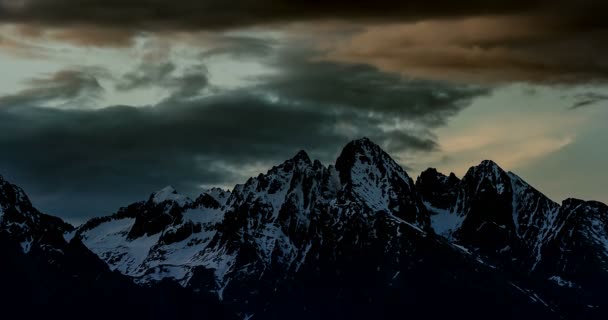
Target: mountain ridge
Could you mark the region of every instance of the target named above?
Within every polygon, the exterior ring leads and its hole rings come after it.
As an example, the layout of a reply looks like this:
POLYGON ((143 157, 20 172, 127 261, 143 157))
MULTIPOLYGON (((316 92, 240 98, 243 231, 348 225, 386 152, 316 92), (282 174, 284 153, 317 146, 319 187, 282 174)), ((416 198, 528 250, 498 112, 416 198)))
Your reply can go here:
POLYGON ((608 207, 598 202, 567 200, 560 206, 511 172, 506 172, 492 161, 486 160, 468 170, 461 180, 453 174, 446 176, 431 168, 422 172, 415 181, 387 153, 366 137, 347 144, 334 165, 325 166, 302 150, 293 157, 229 191, 209 189, 193 200, 168 187, 150 195, 148 199, 122 208, 110 216, 93 218, 71 232, 71 241, 80 241, 112 269, 145 287, 165 281, 174 282, 189 290, 214 294, 231 309, 242 315, 253 315, 257 318, 297 317, 292 309, 306 310, 300 318, 362 318, 381 315, 389 319, 398 309, 390 303, 401 297, 416 315, 444 316, 441 310, 432 310, 432 301, 445 295, 442 303, 453 306, 454 314, 483 318, 482 314, 493 308, 514 309, 500 316, 506 319, 537 316, 575 318, 580 316, 601 318, 607 308, 601 298, 603 289, 608 288, 608 207), (492 283, 492 293, 484 289, 484 283, 492 283), (573 295, 583 297, 573 303, 567 299, 573 295))

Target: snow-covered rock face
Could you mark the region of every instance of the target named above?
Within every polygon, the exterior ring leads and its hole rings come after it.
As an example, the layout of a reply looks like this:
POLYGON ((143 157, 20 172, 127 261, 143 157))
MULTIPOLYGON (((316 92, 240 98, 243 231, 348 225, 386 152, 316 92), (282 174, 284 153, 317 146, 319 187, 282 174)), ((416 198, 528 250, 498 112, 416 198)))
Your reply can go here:
POLYGON ((418 178, 416 187, 430 212, 433 230, 453 243, 464 246, 468 252, 473 252, 484 261, 488 261, 501 269, 517 270, 545 280, 549 284, 556 286, 548 290, 569 290, 567 294, 585 295, 585 309, 605 305, 601 298, 608 287, 608 207, 600 203, 568 199, 560 205, 552 201, 512 172, 505 172, 492 162, 484 161, 479 166, 471 168, 461 181, 452 176, 447 177, 434 170, 427 170, 418 178))
MULTIPOLYGON (((515 269, 534 274, 565 290, 582 290, 580 294, 596 296, 608 286, 608 207, 600 203, 568 199, 560 206, 532 187, 514 173, 505 172, 492 162, 484 161, 479 166, 471 168, 461 181, 443 175, 434 170, 427 170, 417 179, 417 188, 431 214, 432 226, 435 232, 479 255, 483 260, 488 261, 504 269, 515 269)), ((592 299, 588 301, 594 306, 601 303, 592 299)))
POLYGON ((460 228, 465 217, 465 213, 461 209, 461 204, 460 193, 458 187, 461 181, 452 173, 448 176, 443 175, 433 168, 423 171, 416 181, 416 189, 419 195, 423 200, 424 205, 430 214, 431 226, 436 233, 446 238, 451 239, 453 234, 460 228))
MULTIPOLYGON (((6 212, 13 211, 22 215, 26 218, 35 219, 32 215, 32 206, 30 201, 25 194, 22 189, 16 186, 11 184, 5 180, 1 175, 0 178, 0 221, 1 223, 6 212)), ((24 225, 20 227, 27 227, 24 225)))
POLYGON ((374 212, 385 212, 400 218, 421 228, 427 228, 429 224, 428 216, 414 190, 414 184, 412 180, 402 168, 387 154, 377 145, 366 138, 353 141, 347 144, 336 162, 336 168, 339 172, 341 180, 345 187, 358 202, 362 203, 374 212))
MULTIPOLYGON (((558 255, 569 261, 577 261, 566 254, 560 255, 551 252, 572 252, 571 242, 581 246, 575 249, 593 254, 595 275, 606 267, 607 238, 605 209, 595 204, 580 206, 568 203, 560 207, 514 174, 503 170, 490 160, 472 167, 461 180, 453 174, 446 176, 433 169, 424 171, 414 184, 405 171, 378 146, 365 138, 348 143, 334 165, 324 166, 302 151, 283 163, 237 186, 230 192, 214 188, 191 200, 169 187, 152 194, 148 200, 132 204, 109 217, 93 219, 78 229, 76 236, 111 267, 145 285, 171 278, 185 287, 215 293, 221 299, 247 311, 249 301, 268 301, 281 292, 291 292, 295 286, 328 281, 340 292, 357 289, 346 284, 361 275, 370 276, 369 285, 398 283, 412 269, 427 275, 426 267, 438 266, 432 263, 464 263, 460 271, 481 268, 536 274, 552 286, 568 289, 588 287, 579 275, 586 269, 568 264, 560 271, 547 266, 561 266, 551 258, 558 255)), ((515 288, 535 301, 543 301, 535 293, 513 284, 510 289, 515 288)))
POLYGON ((460 243, 491 259, 501 259, 513 262, 517 265, 533 270, 542 258, 542 249, 555 227, 559 206, 513 173, 502 170, 496 163, 486 160, 477 166, 470 168, 462 180, 458 180, 453 174, 448 177, 433 169, 423 172, 417 181, 417 188, 431 214, 432 225, 436 233, 460 243))
POLYGON ((71 231, 72 227, 59 219, 41 213, 33 207, 28 197, 22 189, 10 183, 0 176, 0 233, 4 233, 7 237, 19 243, 23 252, 27 254, 33 249, 51 252, 59 252, 65 243, 62 237, 62 233, 71 231), (47 232, 47 228, 53 231, 54 232, 47 232))
POLYGON ((37 218, 29 200, 20 188, 9 183, 0 176, 0 231, 3 231, 20 240, 22 249, 26 254, 31 248, 33 239, 31 234, 36 223, 37 218))
POLYGON ((313 241, 307 237, 308 231, 320 214, 329 204, 330 199, 334 198, 340 187, 337 175, 333 169, 324 167, 319 161, 312 162, 306 153, 301 151, 293 158, 273 168, 266 173, 250 179, 244 184, 236 186, 226 202, 224 219, 220 225, 221 230, 208 248, 205 253, 215 265, 210 265, 215 271, 218 287, 218 293, 222 297, 225 286, 236 279, 245 279, 257 275, 262 276, 266 270, 273 268, 286 272, 297 270, 306 258, 313 241))
MULTIPOLYGON (((188 290, 173 285, 162 287, 162 294, 170 297, 157 304, 160 290, 135 285, 132 280, 137 278, 127 277, 116 272, 111 272, 106 265, 80 242, 75 229, 59 218, 43 214, 33 207, 25 193, 18 187, 7 182, 0 175, 0 286, 4 292, 0 295, 0 306, 3 318, 60 318, 75 319, 81 317, 99 319, 120 318, 166 319, 168 314, 177 318, 198 317, 213 319, 237 319, 232 312, 217 308, 217 300, 199 296, 188 290)), ((88 245, 113 268, 125 274, 138 275, 138 266, 143 264, 151 247, 157 243, 162 234, 146 235, 131 240, 128 236, 136 221, 135 217, 119 216, 109 219, 95 219, 89 223, 90 229, 80 229, 81 236, 85 232, 88 245)), ((175 260, 186 265, 183 261, 175 260)))
POLYGON ((512 198, 512 208, 515 231, 522 244, 528 251, 531 257, 532 269, 535 269, 537 265, 542 259, 542 251, 548 240, 548 238, 554 234, 557 221, 556 222, 560 206, 529 185, 519 177, 513 173, 509 172, 508 174, 511 180, 512 198))
POLYGON ((174 279, 185 285, 192 275, 192 270, 199 266, 205 266, 206 262, 201 253, 206 247, 216 232, 215 224, 222 220, 223 216, 222 206, 230 193, 219 189, 204 193, 194 201, 176 192, 171 186, 151 195, 148 201, 133 204, 108 217, 93 219, 80 227, 77 233, 84 244, 107 263, 112 269, 135 278, 137 282, 144 283, 169 278, 174 279))
POLYGON ((452 174, 448 177, 433 169, 425 171, 417 180, 417 188, 420 192, 426 207, 432 212, 431 219, 436 232, 448 238, 454 238, 475 247, 482 246, 489 244, 492 248, 496 246, 496 241, 505 241, 494 237, 491 244, 487 243, 487 239, 476 239, 468 237, 474 233, 476 238, 481 234, 485 234, 491 237, 495 235, 505 238, 510 237, 506 233, 513 225, 510 208, 511 200, 509 196, 511 188, 507 174, 494 163, 490 161, 483 161, 480 165, 470 168, 461 181, 452 174))
POLYGON ((235 188, 231 193, 212 188, 193 201, 179 195, 173 188, 166 188, 152 195, 148 201, 134 204, 107 218, 94 219, 80 228, 79 234, 84 244, 116 270, 136 278, 141 283, 168 278, 177 279, 183 286, 196 286, 191 280, 198 267, 212 270, 216 281, 215 291, 222 297, 226 286, 233 282, 272 270, 288 273, 297 272, 312 258, 319 259, 321 245, 335 254, 343 246, 363 246, 372 242, 378 237, 376 228, 384 223, 397 242, 400 224, 409 224, 412 232, 425 233, 421 230, 429 226, 425 209, 415 193, 412 179, 383 151, 366 138, 349 144, 334 166, 325 167, 318 161, 313 162, 303 150, 283 163, 235 188), (354 239, 339 235, 354 232, 358 234, 354 239))
POLYGON ((542 260, 538 268, 565 281, 571 282, 579 286, 605 289, 608 285, 608 206, 598 202, 573 199, 567 199, 563 203, 557 215, 556 222, 553 229, 546 238, 546 243, 543 247, 543 254, 546 258, 542 260))
POLYGON ((181 206, 185 205, 192 200, 187 197, 178 193, 172 186, 168 186, 156 192, 151 195, 151 201, 157 204, 160 204, 167 201, 171 201, 176 203, 181 206))

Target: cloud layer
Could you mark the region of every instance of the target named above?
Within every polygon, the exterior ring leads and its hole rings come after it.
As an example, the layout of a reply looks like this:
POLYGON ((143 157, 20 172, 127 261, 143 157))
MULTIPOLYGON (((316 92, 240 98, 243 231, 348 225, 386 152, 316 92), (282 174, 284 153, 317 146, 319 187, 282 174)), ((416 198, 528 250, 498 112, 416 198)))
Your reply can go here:
POLYGON ((360 1, 328 0, 319 2, 283 0, 239 0, 227 2, 218 0, 185 0, 168 2, 163 0, 126 0, 118 1, 96 0, 1 0, 0 5, 0 19, 11 22, 24 23, 36 23, 50 25, 75 25, 79 24, 111 27, 141 29, 206 29, 229 28, 278 22, 306 21, 324 19, 338 19, 366 21, 415 21, 424 19, 489 15, 548 13, 567 16, 581 25, 605 24, 601 10, 606 8, 604 2, 585 0, 575 2, 563 0, 552 1, 542 0, 483 1, 479 0, 445 1, 398 1, 394 0, 360 1))
POLYGON ((428 20, 417 23, 403 23, 387 25, 371 25, 353 36, 328 45, 327 59, 363 63, 369 63, 388 71, 399 72, 417 77, 479 83, 505 83, 522 81, 551 84, 558 83, 574 84, 595 81, 605 82, 608 78, 608 64, 604 58, 608 53, 608 28, 600 25, 582 25, 564 17, 550 16, 492 16, 445 20, 428 20))
MULTIPOLYGON (((65 50, 114 50, 137 54, 143 39, 158 39, 158 47, 143 47, 143 58, 115 74, 102 68, 71 67, 30 80, 23 90, 0 97, 0 150, 11 150, 0 159, 1 174, 5 174, 26 187, 45 209, 78 219, 104 213, 170 183, 188 194, 199 191, 201 185, 229 185, 287 158, 301 148, 328 163, 348 140, 367 135, 395 155, 438 150, 436 131, 478 97, 487 95, 498 85, 515 82, 570 85, 604 83, 608 77, 608 20, 604 16, 608 5, 598 1, 478 1, 352 1, 332 0, 319 2, 276 0, 199 1, 129 0, 0 0, 0 49, 19 58, 58 61, 65 50), (220 59, 236 62, 227 66, 227 74, 240 66, 237 62, 252 61, 271 71, 226 88, 214 87, 210 71, 220 59), (119 97, 152 93, 145 103, 161 97, 148 105, 99 106, 108 92, 119 97), (197 51, 195 56, 168 54, 176 43, 197 51), (96 208, 97 212, 80 212, 81 208, 96 208)), ((604 101, 606 94, 594 92, 581 96, 574 109, 604 101)))
POLYGON ((128 201, 139 199, 154 190, 170 184, 187 193, 201 192, 201 185, 230 185, 286 159, 301 149, 307 149, 315 157, 327 162, 332 161, 343 145, 351 139, 368 136, 394 152, 434 150, 438 144, 432 130, 465 107, 474 98, 487 93, 486 89, 434 81, 411 80, 398 75, 383 72, 368 66, 308 60, 309 53, 303 50, 283 50, 267 60, 278 72, 258 78, 247 87, 217 92, 208 88, 207 71, 202 65, 180 74, 170 62, 140 65, 116 79, 115 84, 119 90, 129 90, 147 86, 160 86, 170 91, 168 98, 149 106, 114 106, 92 109, 85 106, 59 109, 48 101, 73 106, 78 97, 101 90, 95 76, 99 70, 62 71, 48 77, 31 81, 29 88, 9 96, 0 97, 0 125, 5 133, 0 138, 0 149, 12 151, 0 158, 0 167, 31 191, 44 207, 77 218, 86 214, 78 211, 91 201, 102 198, 107 200, 95 206, 97 212, 87 212, 86 215, 100 214, 128 201), (66 204, 66 194, 71 200, 66 204))
MULTIPOLYGON (((2 0, 0 4, 0 22, 15 26, 17 34, 10 37, 0 37, 0 46, 19 54, 33 55, 36 51, 18 39, 42 39, 85 46, 131 47, 137 35, 154 34, 172 39, 177 33, 191 35, 190 41, 206 37, 205 33, 254 27, 270 30, 294 31, 293 25, 297 24, 320 43, 328 42, 326 58, 337 61, 371 64, 382 69, 422 78, 481 83, 501 83, 518 81, 542 83, 581 83, 587 81, 605 81, 608 76, 608 66, 604 58, 608 53, 608 20, 605 16, 608 4, 601 1, 534 0, 530 1, 406 1, 382 0, 373 2, 332 0, 322 2, 275 0, 252 1, 244 0, 226 2, 217 0, 197 1, 126 0, 122 1, 88 0, 2 0), (321 25, 327 25, 323 33, 314 32, 321 25)), ((263 53, 268 47, 254 48, 249 42, 246 46, 263 53)), ((231 42, 236 45, 247 37, 231 42)))

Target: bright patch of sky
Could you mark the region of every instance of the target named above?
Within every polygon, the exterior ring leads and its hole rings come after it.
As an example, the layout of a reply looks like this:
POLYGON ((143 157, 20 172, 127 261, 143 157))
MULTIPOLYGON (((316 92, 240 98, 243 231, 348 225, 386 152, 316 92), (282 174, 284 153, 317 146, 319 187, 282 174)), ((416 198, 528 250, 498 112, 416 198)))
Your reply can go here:
POLYGON ((495 160, 503 169, 513 171, 555 200, 560 201, 567 197, 580 197, 608 202, 608 181, 601 175, 608 160, 608 113, 608 102, 602 102, 574 110, 570 109, 579 94, 591 92, 608 92, 608 88, 604 86, 566 87, 533 86, 520 84, 503 87, 495 90, 490 96, 478 98, 467 108, 450 121, 447 126, 440 128, 436 131, 441 149, 436 152, 407 155, 405 162, 414 169, 413 176, 431 165, 444 173, 454 172, 459 176, 464 175, 469 167, 479 164, 484 159, 495 160))

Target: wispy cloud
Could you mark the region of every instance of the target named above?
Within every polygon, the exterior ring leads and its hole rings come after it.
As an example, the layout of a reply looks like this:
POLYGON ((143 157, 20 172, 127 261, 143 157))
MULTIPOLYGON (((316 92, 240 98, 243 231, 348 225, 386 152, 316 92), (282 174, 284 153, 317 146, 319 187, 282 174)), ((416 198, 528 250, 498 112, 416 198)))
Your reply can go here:
POLYGON ((100 98, 104 91, 94 74, 86 71, 96 71, 93 69, 85 69, 83 70, 65 70, 52 74, 47 77, 31 79, 27 81, 28 88, 16 93, 0 97, 0 109, 18 108, 30 106, 71 106, 85 106, 90 104, 100 98))
POLYGON ((571 109, 576 109, 584 107, 586 107, 608 101, 608 95, 598 93, 590 92, 589 93, 579 94, 575 97, 578 101, 573 104, 570 108, 571 109))
POLYGON ((575 23, 556 16, 513 15, 509 16, 482 16, 457 19, 445 19, 427 20, 415 23, 401 23, 368 25, 352 36, 326 43, 327 52, 324 58, 329 60, 368 63, 390 72, 398 72, 415 77, 448 80, 469 83, 495 83, 528 82, 548 84, 577 84, 595 81, 604 82, 608 79, 608 66, 602 58, 608 54, 608 34, 605 28, 582 28, 575 23))

